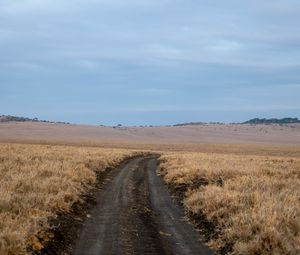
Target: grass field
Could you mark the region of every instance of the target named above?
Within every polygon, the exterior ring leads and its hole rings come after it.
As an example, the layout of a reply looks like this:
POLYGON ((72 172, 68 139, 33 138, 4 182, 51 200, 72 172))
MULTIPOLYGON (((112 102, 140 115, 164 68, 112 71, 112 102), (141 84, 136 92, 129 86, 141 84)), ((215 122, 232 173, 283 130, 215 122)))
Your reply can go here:
POLYGON ((184 205, 192 217, 200 219, 204 218, 213 224, 215 234, 210 237, 209 246, 219 250, 231 248, 234 254, 300 254, 300 159, 293 157, 277 157, 245 155, 202 153, 169 153, 160 158, 160 174, 164 175, 165 181, 174 189, 182 193, 184 205))
POLYGON ((46 240, 52 238, 49 226, 48 219, 55 216, 58 212, 68 212, 73 203, 80 200, 80 195, 89 191, 96 180, 96 172, 117 165, 126 158, 140 153, 144 150, 159 151, 162 155, 160 159, 159 172, 163 175, 166 182, 173 190, 177 190, 183 198, 184 205, 194 220, 204 218, 214 226, 209 241, 211 247, 221 250, 230 248, 234 254, 300 254, 300 151, 299 147, 254 145, 233 145, 143 144, 111 144, 125 149, 111 149, 107 144, 103 144, 106 148, 61 145, 9 144, 4 142, 0 147, 0 254, 25 254, 28 246, 36 250, 42 249, 42 245, 36 235, 46 240))
POLYGON ((80 199, 80 194, 88 191, 96 180, 96 171, 102 171, 106 168, 116 166, 127 157, 135 155, 136 152, 127 150, 115 149, 103 149, 84 147, 52 146, 40 145, 0 144, 0 230, 0 255, 13 254, 25 254, 27 245, 37 250, 41 249, 42 245, 35 236, 43 234, 44 239, 51 238, 51 233, 46 231, 48 227, 47 219, 56 215, 57 212, 70 210, 71 205, 80 199))

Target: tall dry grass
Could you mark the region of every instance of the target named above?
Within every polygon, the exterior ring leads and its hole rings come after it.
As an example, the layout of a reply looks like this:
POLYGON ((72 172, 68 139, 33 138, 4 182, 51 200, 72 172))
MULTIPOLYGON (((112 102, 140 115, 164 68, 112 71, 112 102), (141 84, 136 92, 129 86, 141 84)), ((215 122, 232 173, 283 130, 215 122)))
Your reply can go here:
POLYGON ((218 233, 208 244, 212 247, 218 249, 226 247, 232 247, 232 254, 251 254, 289 254, 293 255, 300 254, 300 159, 291 157, 276 157, 203 153, 170 153, 161 157, 159 170, 167 183, 176 187, 184 186, 189 189, 185 193, 184 204, 189 211, 199 216, 204 214, 207 220, 214 224, 218 233))
MULTIPOLYGON (((75 147, 40 145, 0 144, 0 255, 22 254, 26 254, 26 247, 29 243, 35 249, 41 249, 42 244, 34 237, 38 234, 41 235, 42 231, 48 228, 47 219, 56 215, 57 212, 70 210, 72 204, 80 199, 80 194, 89 190, 96 180, 96 176, 95 171, 102 171, 106 168, 115 166, 127 157, 132 156, 137 152, 127 150, 115 149, 102 149, 83 147, 75 147)), ((50 233, 44 232, 44 238, 52 238, 50 233)))

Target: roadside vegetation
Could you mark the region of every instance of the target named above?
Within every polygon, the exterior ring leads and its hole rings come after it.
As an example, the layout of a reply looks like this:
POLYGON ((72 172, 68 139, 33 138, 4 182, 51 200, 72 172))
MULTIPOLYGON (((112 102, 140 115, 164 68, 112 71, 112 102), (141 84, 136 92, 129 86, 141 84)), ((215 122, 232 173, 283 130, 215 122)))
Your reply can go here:
POLYGON ((281 157, 204 153, 168 153, 161 157, 159 171, 171 189, 181 197, 185 207, 195 223, 208 222, 209 226, 213 226, 213 232, 209 237, 209 245, 216 250, 230 252, 234 254, 287 254, 300 254, 300 159, 295 157, 281 157))
POLYGON ((136 155, 137 152, 119 149, 105 149, 82 147, 38 145, 4 144, 0 144, 0 255, 21 254, 26 254, 26 247, 29 246, 34 250, 39 250, 43 248, 37 236, 41 237, 46 240, 52 238, 51 231, 48 231, 49 225, 47 220, 51 217, 55 217, 58 212, 68 212, 71 208, 72 204, 80 200, 80 195, 88 191, 92 187, 96 180, 96 171, 102 171, 109 167, 113 167, 117 165, 126 158, 136 155))

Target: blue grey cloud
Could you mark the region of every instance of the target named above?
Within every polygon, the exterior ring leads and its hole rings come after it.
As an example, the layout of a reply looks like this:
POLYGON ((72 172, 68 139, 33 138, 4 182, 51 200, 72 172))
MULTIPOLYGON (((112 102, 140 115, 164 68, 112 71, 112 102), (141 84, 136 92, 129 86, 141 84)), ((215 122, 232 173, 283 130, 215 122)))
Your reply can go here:
POLYGON ((76 0, 72 1, 40 0, 0 0, 0 107, 4 113, 25 115, 77 122, 95 123, 99 121, 108 124, 112 124, 121 120, 126 124, 160 123, 164 124, 173 122, 210 120, 215 121, 236 121, 263 115, 267 117, 299 116, 300 53, 300 2, 295 0, 238 1, 234 0, 225 1, 139 0, 76 0), (145 112, 141 115, 134 115, 138 112, 145 112))

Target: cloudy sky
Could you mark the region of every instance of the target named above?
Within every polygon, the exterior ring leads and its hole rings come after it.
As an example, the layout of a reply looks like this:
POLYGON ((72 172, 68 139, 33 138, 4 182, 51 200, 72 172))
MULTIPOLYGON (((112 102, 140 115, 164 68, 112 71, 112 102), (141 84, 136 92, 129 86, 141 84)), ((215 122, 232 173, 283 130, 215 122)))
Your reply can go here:
POLYGON ((127 125, 154 124, 169 124, 191 121, 218 121, 229 122, 242 121, 254 117, 300 117, 300 0, 229 0, 225 1, 207 0, 190 1, 186 0, 0 0, 0 114, 18 115, 58 121, 93 124, 114 124, 121 123, 127 125))

